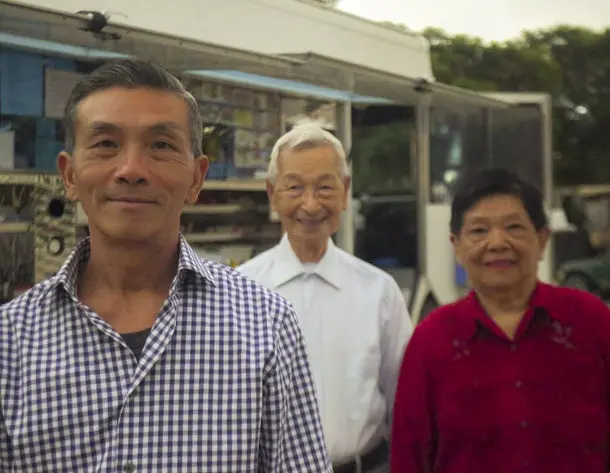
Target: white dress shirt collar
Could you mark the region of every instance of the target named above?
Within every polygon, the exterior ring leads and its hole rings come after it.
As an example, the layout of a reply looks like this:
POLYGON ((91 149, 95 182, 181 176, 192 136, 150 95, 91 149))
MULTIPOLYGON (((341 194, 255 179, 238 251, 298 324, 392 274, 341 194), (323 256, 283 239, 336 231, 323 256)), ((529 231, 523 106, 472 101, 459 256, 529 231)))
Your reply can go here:
MULTIPOLYGON (((274 264, 272 267, 272 281, 275 289, 283 285, 304 273, 305 269, 303 265, 295 253, 290 243, 286 234, 284 234, 280 242, 274 249, 274 264)), ((329 238, 327 249, 322 259, 317 265, 314 273, 331 285, 337 289, 341 289, 341 266, 337 258, 337 252, 340 251, 334 244, 331 238, 329 238)))

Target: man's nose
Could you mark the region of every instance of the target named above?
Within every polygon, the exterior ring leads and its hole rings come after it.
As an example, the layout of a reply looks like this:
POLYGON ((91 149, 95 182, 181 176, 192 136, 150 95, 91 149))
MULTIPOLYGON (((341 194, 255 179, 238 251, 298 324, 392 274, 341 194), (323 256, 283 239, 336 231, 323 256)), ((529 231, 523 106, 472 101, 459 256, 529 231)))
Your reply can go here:
POLYGON ((148 160, 145 150, 138 146, 135 145, 126 147, 119 157, 119 163, 116 174, 116 178, 117 180, 133 184, 146 181, 148 177, 148 160))
POLYGON ((319 210, 320 206, 318 201, 313 190, 309 189, 304 192, 303 196, 302 209, 308 213, 312 214, 317 212, 319 210))

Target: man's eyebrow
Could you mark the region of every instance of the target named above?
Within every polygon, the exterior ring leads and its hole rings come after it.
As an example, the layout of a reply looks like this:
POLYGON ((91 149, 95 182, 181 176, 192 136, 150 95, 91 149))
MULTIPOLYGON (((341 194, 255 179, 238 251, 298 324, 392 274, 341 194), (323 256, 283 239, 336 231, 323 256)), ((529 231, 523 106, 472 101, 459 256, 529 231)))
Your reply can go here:
MULTIPOLYGON (((184 132, 182 128, 178 123, 169 121, 165 122, 159 122, 147 127, 147 132, 166 134, 180 134, 184 135, 184 132)), ((94 121, 89 126, 87 132, 88 136, 94 136, 106 133, 115 133, 121 130, 120 126, 113 123, 102 121, 94 121)))
POLYGON ((183 128, 178 124, 174 122, 168 121, 166 122, 162 122, 156 123, 149 127, 148 130, 155 133, 169 133, 176 134, 174 133, 184 134, 183 128))
POLYGON ((301 178, 298 174, 294 173, 287 173, 283 176, 287 179, 297 180, 301 180, 301 178))
MULTIPOLYGON (((315 180, 319 182, 327 180, 333 180, 337 178, 338 177, 334 174, 330 173, 326 173, 322 175, 317 177, 315 180)), ((297 173, 287 173, 283 176, 287 179, 302 180, 302 177, 297 173)))
POLYGON ((332 173, 327 173, 325 174, 324 174, 318 178, 319 181, 330 180, 335 180, 337 177, 337 175, 332 173))
POLYGON ((106 133, 115 132, 121 128, 116 125, 108 122, 100 121, 94 121, 89 125, 87 134, 90 136, 106 133))

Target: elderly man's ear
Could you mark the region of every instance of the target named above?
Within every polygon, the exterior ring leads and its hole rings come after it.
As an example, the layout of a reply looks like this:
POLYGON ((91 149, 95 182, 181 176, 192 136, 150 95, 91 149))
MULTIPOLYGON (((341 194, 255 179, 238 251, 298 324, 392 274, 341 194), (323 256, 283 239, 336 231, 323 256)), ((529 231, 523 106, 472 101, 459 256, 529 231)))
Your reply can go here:
POLYGON ((346 210, 348 206, 350 197, 351 197, 351 177, 346 177, 344 180, 344 188, 345 186, 344 197, 343 210, 346 210))

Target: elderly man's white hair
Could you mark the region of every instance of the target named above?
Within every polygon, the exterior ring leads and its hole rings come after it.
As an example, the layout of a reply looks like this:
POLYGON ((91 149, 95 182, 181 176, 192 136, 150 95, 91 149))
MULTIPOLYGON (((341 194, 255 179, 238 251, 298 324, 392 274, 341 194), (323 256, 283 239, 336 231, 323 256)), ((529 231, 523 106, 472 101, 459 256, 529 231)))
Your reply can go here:
POLYGON ((278 161, 280 154, 286 151, 295 151, 312 149, 317 147, 326 146, 332 146, 339 157, 341 177, 345 178, 349 176, 349 167, 346 154, 342 144, 333 134, 325 130, 315 123, 305 123, 296 126, 279 138, 275 144, 271 152, 267 175, 267 179, 274 184, 278 174, 278 161))

